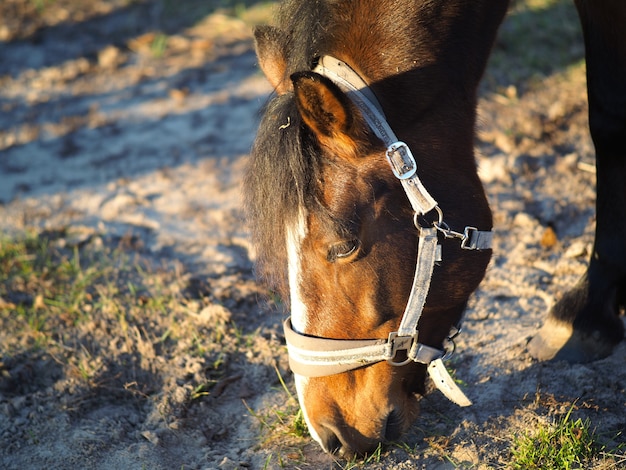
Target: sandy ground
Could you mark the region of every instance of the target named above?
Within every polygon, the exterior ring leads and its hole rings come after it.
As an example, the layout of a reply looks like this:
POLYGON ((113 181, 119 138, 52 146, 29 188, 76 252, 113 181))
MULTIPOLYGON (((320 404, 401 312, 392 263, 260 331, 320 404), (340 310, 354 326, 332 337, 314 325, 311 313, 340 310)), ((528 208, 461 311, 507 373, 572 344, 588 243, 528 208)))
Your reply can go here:
MULTIPOLYGON (((178 395, 187 393, 204 358, 188 358, 183 347, 165 358, 154 352, 150 367, 154 380, 148 399, 115 399, 100 393, 74 411, 71 380, 62 364, 38 355, 10 356, 11 331, 0 333, 0 468, 44 468, 155 469, 192 468, 335 468, 347 465, 322 454, 306 437, 293 451, 286 451, 280 442, 264 440, 264 429, 254 416, 286 401, 274 368, 278 367, 290 385, 280 321, 284 313, 261 300, 266 293, 253 279, 254 253, 248 242, 248 228, 242 218, 240 184, 257 123, 258 113, 270 90, 257 68, 248 23, 214 12, 197 24, 177 26, 163 54, 154 54, 155 36, 142 20, 159 14, 154 2, 90 1, 77 13, 60 0, 54 13, 41 14, 25 6, 33 3, 10 0, 0 8, 0 231, 14 234, 30 228, 139 240, 143 256, 183 271, 188 278, 209 284, 212 298, 221 300, 201 325, 209 334, 216 317, 236 318, 256 339, 231 354, 231 362, 217 389, 188 407, 178 395)), ((450 364, 475 405, 459 410, 434 390, 422 399, 422 415, 400 446, 391 446, 367 468, 503 468, 508 461, 512 435, 551 421, 573 407, 575 417, 589 418, 608 447, 623 443, 626 424, 626 346, 622 343, 611 357, 588 365, 537 364, 524 349, 553 301, 583 273, 593 238, 595 177, 593 149, 586 126, 584 70, 579 66, 522 90, 511 87, 482 94, 477 158, 494 212, 497 232, 495 254, 487 276, 470 303, 456 354, 450 364)), ((91 333, 96 344, 114 342, 96 327, 91 333)), ((109 346, 108 352, 123 371, 124 362, 109 346)))

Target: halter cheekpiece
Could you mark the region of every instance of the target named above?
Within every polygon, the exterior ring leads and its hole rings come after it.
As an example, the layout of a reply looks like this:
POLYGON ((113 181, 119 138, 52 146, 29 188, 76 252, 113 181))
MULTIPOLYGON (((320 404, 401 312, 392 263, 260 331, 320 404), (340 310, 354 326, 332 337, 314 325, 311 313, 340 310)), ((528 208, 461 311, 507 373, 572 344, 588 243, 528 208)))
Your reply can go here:
MULTIPOLYGON (((287 318, 283 324, 289 355, 290 366, 294 373, 304 376, 317 377, 337 374, 385 360, 396 367, 415 362, 427 365, 428 372, 437 387, 447 398, 461 406, 469 406, 471 402, 453 381, 443 363, 446 352, 418 342, 418 325, 426 300, 435 263, 442 260, 441 247, 438 243, 438 232, 446 238, 459 239, 462 249, 473 250, 491 249, 493 231, 480 231, 474 227, 465 227, 463 232, 455 232, 445 223, 442 210, 420 181, 417 170, 417 164, 408 146, 403 142, 399 141, 388 124, 382 109, 375 96, 364 80, 345 63, 333 57, 323 56, 313 71, 330 79, 348 96, 359 109, 369 126, 387 147, 386 156, 393 173, 400 181, 415 213, 414 222, 418 232, 418 251, 415 275, 411 291, 398 331, 390 333, 387 339, 367 340, 343 340, 313 337, 296 332, 291 325, 291 319, 287 318), (419 216, 435 211, 438 219, 429 227, 421 226, 418 221, 419 216), (406 358, 399 362, 397 359, 401 351, 405 352, 406 358)), ((461 329, 454 326, 447 340, 451 342, 461 329)))

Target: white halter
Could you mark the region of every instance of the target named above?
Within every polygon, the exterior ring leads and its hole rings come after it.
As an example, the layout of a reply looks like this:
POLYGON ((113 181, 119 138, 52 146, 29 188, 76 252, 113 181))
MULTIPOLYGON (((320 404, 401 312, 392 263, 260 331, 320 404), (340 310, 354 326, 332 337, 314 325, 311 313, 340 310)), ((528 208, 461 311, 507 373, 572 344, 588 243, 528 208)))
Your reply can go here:
MULTIPOLYGON (((493 235, 492 231, 480 231, 473 227, 466 227, 463 233, 452 231, 443 220, 443 214, 436 201, 424 187, 417 174, 417 164, 408 146, 397 139, 387 122, 381 107, 373 93, 359 75, 343 62, 330 56, 323 56, 313 71, 331 79, 356 105, 371 128, 387 147, 386 155, 394 174, 401 182, 415 213, 414 221, 419 233, 417 264, 412 289, 398 331, 390 333, 388 339, 370 340, 342 340, 313 337, 296 332, 293 328, 289 317, 284 323, 284 327, 291 369, 297 374, 310 377, 326 376, 344 372, 382 361, 398 366, 406 365, 412 361, 428 365, 428 371, 436 386, 450 400, 461 406, 469 406, 471 402, 453 381, 443 363, 445 352, 418 342, 418 325, 426 300, 435 263, 441 260, 441 247, 438 243, 437 232, 441 232, 446 238, 459 238, 463 249, 474 250, 490 249, 493 235), (417 217, 435 210, 439 219, 430 228, 422 227, 417 223, 417 217), (407 358, 401 362, 394 362, 399 351, 405 351, 407 358)), ((455 327, 448 340, 452 340, 460 330, 455 327)))

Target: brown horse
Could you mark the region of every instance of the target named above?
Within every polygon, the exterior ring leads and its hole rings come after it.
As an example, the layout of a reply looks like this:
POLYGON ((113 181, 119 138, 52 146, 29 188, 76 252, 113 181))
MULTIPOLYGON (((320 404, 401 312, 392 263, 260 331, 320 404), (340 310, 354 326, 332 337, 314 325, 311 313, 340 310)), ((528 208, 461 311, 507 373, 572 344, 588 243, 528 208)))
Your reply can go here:
MULTIPOLYGON (((259 271, 290 301, 291 317, 284 326, 300 402, 311 434, 326 451, 345 456, 368 451, 382 441, 397 438, 417 416, 417 393, 423 393, 427 370, 444 393, 460 404, 469 404, 440 367, 447 340, 460 321, 468 298, 481 281, 490 257, 491 214, 475 165, 473 147, 477 87, 508 2, 500 0, 353 0, 288 1, 281 6, 276 27, 259 27, 255 33, 260 66, 276 92, 265 109, 246 179, 246 201, 259 255, 259 271)), ((587 275, 554 309, 531 346, 536 356, 587 360, 606 355, 624 335, 618 315, 626 271, 626 142, 626 47, 626 1, 578 1, 587 47, 592 134, 598 151, 598 219, 596 245, 587 275)))

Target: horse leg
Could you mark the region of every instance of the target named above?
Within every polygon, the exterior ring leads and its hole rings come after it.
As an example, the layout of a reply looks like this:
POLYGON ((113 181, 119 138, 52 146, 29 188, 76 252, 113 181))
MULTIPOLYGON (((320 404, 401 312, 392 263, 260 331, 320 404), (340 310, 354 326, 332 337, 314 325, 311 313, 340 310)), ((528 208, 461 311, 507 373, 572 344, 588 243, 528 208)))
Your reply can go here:
POLYGON ((587 271, 573 289, 565 294, 550 312, 546 322, 529 344, 529 352, 539 360, 563 359, 573 362, 587 362, 607 356, 624 337, 624 326, 619 316, 626 301, 626 0, 575 0, 583 29, 586 53, 590 131, 595 146, 597 171, 596 230, 593 251, 587 271))

